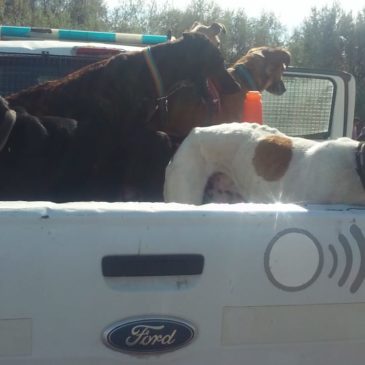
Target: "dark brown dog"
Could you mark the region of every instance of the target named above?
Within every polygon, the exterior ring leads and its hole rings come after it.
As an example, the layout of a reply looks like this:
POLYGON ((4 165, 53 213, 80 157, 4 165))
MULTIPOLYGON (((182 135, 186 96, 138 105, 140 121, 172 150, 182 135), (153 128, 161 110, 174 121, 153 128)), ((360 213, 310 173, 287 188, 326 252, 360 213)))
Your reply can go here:
POLYGON ((80 121, 93 121, 127 127, 145 124, 158 104, 158 99, 165 96, 178 84, 184 81, 189 81, 200 86, 206 78, 211 77, 222 89, 222 93, 233 93, 239 91, 239 86, 225 69, 222 55, 207 37, 197 33, 187 33, 180 39, 151 47, 147 58, 145 52, 131 52, 117 55, 111 58, 85 67, 61 79, 48 82, 6 97, 11 107, 22 106, 30 113, 37 116, 42 115, 53 115, 74 118, 80 121), (166 93, 161 93, 158 87, 162 85, 166 93))
POLYGON ((261 47, 252 49, 244 56, 237 61, 232 67, 228 69, 230 73, 241 86, 241 90, 236 93, 224 96, 218 86, 216 89, 212 87, 216 103, 210 103, 208 98, 203 99, 201 91, 193 87, 184 87, 169 97, 169 103, 168 122, 164 125, 160 125, 160 129, 168 134, 183 139, 195 127, 237 121, 241 120, 243 101, 246 93, 250 90, 256 90, 261 92, 264 90, 277 95, 283 94, 286 90, 282 79, 283 72, 290 62, 290 56, 289 52, 282 48, 261 47))
POLYGON ((0 110, 8 111, 4 115, 14 115, 14 121, 11 131, 0 153, 0 200, 52 200, 56 201, 54 193, 62 169, 65 153, 71 144, 77 128, 77 122, 71 119, 58 117, 34 117, 21 108, 10 110, 6 101, 0 97, 0 110))
MULTIPOLYGON (((239 85, 224 68, 224 61, 218 49, 203 35, 190 33, 175 41, 154 46, 148 51, 122 54, 86 67, 59 80, 51 81, 11 95, 7 99, 12 108, 23 107, 34 117, 53 115, 77 120, 77 128, 70 142, 62 152, 63 158, 54 163, 61 165, 57 170, 57 180, 52 184, 52 188, 44 199, 56 201, 97 200, 115 201, 121 199, 120 193, 127 182, 138 187, 148 182, 147 188, 157 186, 162 200, 162 182, 163 170, 173 152, 169 150, 169 143, 153 131, 149 131, 148 121, 165 95, 162 91, 162 86, 167 94, 181 83, 187 81, 204 88, 206 78, 211 77, 227 93, 237 92, 239 85), (158 154, 150 160, 156 165, 150 166, 151 174, 147 174, 148 169, 142 164, 147 156, 151 156, 158 154), (160 151, 166 151, 162 157, 160 151), (137 179, 144 179, 143 184, 137 179)), ((144 195, 144 200, 153 200, 154 193, 144 195)), ((50 143, 41 151, 46 158, 50 143)), ((23 126, 16 135, 25 131, 26 135, 31 136, 23 126)))

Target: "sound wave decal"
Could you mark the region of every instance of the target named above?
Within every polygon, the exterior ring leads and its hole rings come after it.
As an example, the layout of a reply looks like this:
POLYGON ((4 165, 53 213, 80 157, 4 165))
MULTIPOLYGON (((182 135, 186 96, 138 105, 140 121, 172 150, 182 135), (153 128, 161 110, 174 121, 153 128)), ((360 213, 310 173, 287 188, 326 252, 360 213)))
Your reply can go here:
MULTIPOLYGON (((365 238, 360 228, 356 225, 352 225, 350 228, 350 232, 353 238, 356 243, 360 253, 360 265, 357 272, 355 279, 350 287, 350 292, 355 293, 359 289, 363 282, 365 278, 365 238)), ((342 274, 338 282, 338 286, 341 287, 345 284, 350 274, 353 267, 353 254, 349 240, 342 234, 339 234, 338 238, 340 243, 342 246, 345 256, 345 266, 342 274)), ((332 278, 337 269, 338 263, 337 253, 335 247, 331 243, 328 247, 332 255, 333 259, 333 264, 330 272, 328 276, 332 278)))
MULTIPOLYGON (((288 292, 297 292, 305 289, 314 283, 318 278, 323 270, 324 264, 324 251, 321 244, 315 236, 306 230, 295 228, 291 228, 279 232, 270 242, 264 254, 264 266, 266 274, 271 283, 278 288, 288 292)), ((359 290, 365 279, 365 237, 361 230, 357 225, 354 224, 349 227, 351 235, 350 239, 341 233, 338 236, 338 245, 330 244, 328 246, 329 255, 325 257, 330 258, 332 264, 327 277, 333 278, 338 269, 343 256, 345 260, 342 272, 338 280, 338 286, 342 287, 348 280, 352 271, 355 270, 354 265, 354 257, 352 248, 352 244, 358 247, 360 254, 360 263, 353 281, 350 286, 350 292, 355 293, 359 290)))

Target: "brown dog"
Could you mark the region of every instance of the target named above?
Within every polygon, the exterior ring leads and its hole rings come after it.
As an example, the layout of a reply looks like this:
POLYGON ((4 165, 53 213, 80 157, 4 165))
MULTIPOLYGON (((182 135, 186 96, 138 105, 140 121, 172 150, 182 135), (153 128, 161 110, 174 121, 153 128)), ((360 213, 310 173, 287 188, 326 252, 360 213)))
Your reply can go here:
POLYGON ((250 90, 256 90, 261 92, 265 90, 273 94, 280 95, 286 91, 282 78, 283 72, 290 63, 290 53, 286 50, 281 48, 263 47, 250 49, 247 54, 239 59, 228 71, 241 86, 241 91, 228 95, 223 95, 219 89, 212 82, 210 85, 211 94, 207 96, 200 92, 197 88, 191 87, 186 87, 181 89, 169 96, 168 122, 164 124, 155 120, 156 125, 154 127, 180 139, 184 139, 194 127, 218 124, 225 122, 232 122, 241 120, 243 101, 246 93, 250 90))

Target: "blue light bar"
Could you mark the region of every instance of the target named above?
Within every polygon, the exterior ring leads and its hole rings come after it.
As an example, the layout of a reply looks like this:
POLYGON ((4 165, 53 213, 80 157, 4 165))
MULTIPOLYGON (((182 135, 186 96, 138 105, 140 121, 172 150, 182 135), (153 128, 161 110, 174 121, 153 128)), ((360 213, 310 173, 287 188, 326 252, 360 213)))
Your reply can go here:
POLYGON ((130 44, 156 44, 165 42, 169 40, 167 36, 163 35, 151 35, 139 34, 121 33, 105 32, 89 31, 64 29, 42 28, 31 27, 9 26, 0 26, 0 39, 20 39, 24 38, 35 39, 45 39, 79 41, 92 42, 114 43, 127 45, 130 44))
POLYGON ((4 35, 4 37, 27 37, 31 29, 30 27, 6 26, 1 26, 1 30, 0 35, 1 33, 1 39, 4 35))
POLYGON ((114 43, 116 42, 116 35, 115 33, 103 32, 85 31, 79 30, 75 30, 59 29, 58 32, 58 39, 63 40, 76 40, 97 42, 114 43))
POLYGON ((168 40, 167 36, 159 35, 142 35, 142 44, 156 44, 165 42, 168 40))

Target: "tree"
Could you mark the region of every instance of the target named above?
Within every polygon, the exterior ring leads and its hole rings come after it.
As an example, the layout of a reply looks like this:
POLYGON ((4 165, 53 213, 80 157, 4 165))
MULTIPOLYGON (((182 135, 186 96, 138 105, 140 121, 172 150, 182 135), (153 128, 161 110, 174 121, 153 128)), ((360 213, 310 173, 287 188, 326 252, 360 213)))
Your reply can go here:
POLYGON ((108 20, 107 8, 103 0, 0 0, 0 20, 2 24, 25 26, 50 27, 55 28, 71 28, 101 30, 107 28, 108 20))
POLYGON ((295 30, 289 44, 290 49, 293 56, 293 63, 299 66, 318 68, 323 68, 337 70, 348 70, 350 42, 353 37, 353 22, 351 14, 346 14, 336 3, 330 7, 324 7, 320 9, 313 8, 309 17, 304 21, 303 25, 295 30))
POLYGON ((352 44, 352 54, 350 66, 350 72, 354 74, 357 83, 356 108, 355 108, 357 116, 364 120, 365 120, 365 9, 363 9, 357 16, 354 29, 354 38, 352 44))
POLYGON ((21 26, 22 25, 28 25, 31 21, 31 12, 30 3, 22 0, 2 0, 0 3, 1 15, 1 19, 0 17, 1 24, 17 25, 21 26))
POLYGON ((69 14, 71 25, 80 29, 104 30, 107 23, 107 8, 103 0, 69 0, 66 6, 66 10, 69 14))

